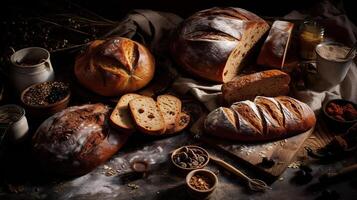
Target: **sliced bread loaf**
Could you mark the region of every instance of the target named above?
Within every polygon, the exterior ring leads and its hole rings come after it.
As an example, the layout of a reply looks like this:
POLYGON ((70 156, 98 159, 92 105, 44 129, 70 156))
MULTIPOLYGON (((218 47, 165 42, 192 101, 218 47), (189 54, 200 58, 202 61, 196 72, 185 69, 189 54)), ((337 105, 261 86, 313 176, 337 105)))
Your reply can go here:
POLYGON ((166 130, 165 134, 172 134, 177 133, 181 131, 187 127, 190 121, 190 116, 187 114, 183 112, 181 112, 176 119, 176 120, 175 124, 173 128, 169 130, 166 130))
POLYGON ((178 118, 181 111, 182 104, 180 100, 176 97, 171 95, 161 95, 157 97, 157 104, 159 108, 163 115, 165 121, 166 127, 166 132, 173 131, 176 125, 177 118, 178 118))
POLYGON ((132 93, 128 93, 128 94, 123 95, 119 100, 110 117, 110 123, 116 128, 122 131, 128 132, 132 132, 135 130, 135 126, 133 121, 129 112, 128 105, 130 101, 136 98, 141 97, 141 95, 136 94, 132 93))
POLYGON ((257 96, 261 96, 274 97, 282 95, 286 95, 289 91, 289 87, 290 77, 288 74, 283 72, 279 70, 268 70, 260 72, 242 76, 222 85, 222 89, 223 97, 226 102, 230 104, 240 101, 245 100, 253 100, 257 96))
POLYGON ((155 100, 150 97, 141 96, 130 101, 129 104, 129 108, 133 119, 139 131, 151 135, 158 135, 164 133, 166 129, 165 121, 163 116, 155 101, 155 100))

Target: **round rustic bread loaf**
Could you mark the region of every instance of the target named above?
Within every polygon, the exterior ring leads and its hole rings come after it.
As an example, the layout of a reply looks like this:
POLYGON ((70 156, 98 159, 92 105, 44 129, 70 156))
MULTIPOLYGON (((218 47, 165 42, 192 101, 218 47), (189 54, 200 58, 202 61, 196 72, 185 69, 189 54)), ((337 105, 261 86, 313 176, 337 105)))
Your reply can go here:
POLYGON ((120 37, 116 37, 105 40, 96 40, 91 43, 85 52, 76 59, 74 70, 76 77, 81 84, 88 89, 98 94, 105 96, 116 96, 130 92, 136 91, 144 87, 152 80, 155 69, 155 63, 154 58, 147 48, 140 44, 130 39, 120 37))
POLYGON ((33 149, 35 156, 46 168, 53 172, 65 175, 74 176, 86 174, 107 160, 121 148, 128 138, 128 134, 120 134, 111 129, 108 125, 108 120, 110 112, 108 107, 102 104, 91 104, 87 105, 70 107, 52 116, 43 122, 37 130, 32 141, 33 149))
POLYGON ((242 67, 245 59, 249 51, 265 33, 269 29, 269 25, 262 19, 256 15, 246 10, 238 8, 220 8, 216 7, 210 9, 204 10, 196 13, 184 21, 178 28, 172 42, 171 49, 172 55, 178 65, 182 66, 186 71, 190 73, 205 79, 220 82, 225 82, 229 81, 236 76, 239 71, 242 67))

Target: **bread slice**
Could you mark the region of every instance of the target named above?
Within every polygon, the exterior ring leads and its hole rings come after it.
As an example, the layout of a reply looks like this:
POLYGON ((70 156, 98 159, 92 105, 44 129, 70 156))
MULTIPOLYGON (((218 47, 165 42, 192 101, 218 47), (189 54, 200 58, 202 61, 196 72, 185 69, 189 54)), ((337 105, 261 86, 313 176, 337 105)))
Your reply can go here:
POLYGON ((165 132, 166 128, 165 122, 164 118, 155 101, 155 100, 150 97, 147 97, 143 96, 134 99, 129 102, 129 108, 134 121, 138 130, 144 133, 151 135, 159 135, 165 132))
POLYGON ((165 121, 166 127, 166 132, 173 131, 175 131, 173 129, 175 128, 177 119, 179 115, 181 112, 182 105, 181 100, 174 96, 170 95, 161 95, 157 97, 157 104, 159 108, 163 115, 165 121))
POLYGON ((223 84, 222 89, 223 97, 226 102, 232 104, 232 103, 244 100, 253 100, 257 96, 261 96, 274 97, 282 95, 286 95, 289 91, 289 87, 290 77, 288 74, 283 72, 279 70, 268 70, 264 71, 239 77, 227 83, 223 84))
POLYGON ((274 21, 274 22, 270 30, 269 34, 264 43, 262 47, 259 55, 257 60, 257 64, 260 65, 269 66, 275 68, 282 69, 285 63, 286 56, 290 41, 294 25, 293 23, 285 21, 274 21))
POLYGON ((177 133, 181 131, 187 127, 190 121, 190 116, 187 114, 183 112, 181 112, 176 119, 176 121, 174 127, 172 129, 166 130, 165 134, 172 134, 177 133))
POLYGON ((113 126, 119 130, 127 132, 131 132, 135 131, 135 126, 133 121, 129 112, 128 105, 130 101, 136 98, 141 97, 141 95, 136 94, 132 93, 128 93, 128 94, 123 95, 119 100, 110 117, 110 122, 113 126))

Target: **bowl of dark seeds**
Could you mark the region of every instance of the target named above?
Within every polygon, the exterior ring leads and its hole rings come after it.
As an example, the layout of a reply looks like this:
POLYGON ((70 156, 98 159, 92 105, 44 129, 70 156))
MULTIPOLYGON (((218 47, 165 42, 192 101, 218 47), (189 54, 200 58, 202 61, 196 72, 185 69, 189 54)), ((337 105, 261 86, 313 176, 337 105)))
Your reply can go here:
POLYGON ((180 170, 187 173, 193 170, 202 168, 206 166, 208 164, 209 160, 209 156, 208 152, 204 149, 198 146, 188 145, 190 146, 184 146, 177 149, 172 152, 171 156, 171 160, 174 166, 178 168, 180 170))
POLYGON ((47 117, 66 108, 68 105, 70 97, 70 91, 69 86, 65 83, 57 81, 49 81, 45 82, 36 84, 30 86, 23 91, 21 95, 21 100, 28 114, 32 116, 41 117, 47 117))

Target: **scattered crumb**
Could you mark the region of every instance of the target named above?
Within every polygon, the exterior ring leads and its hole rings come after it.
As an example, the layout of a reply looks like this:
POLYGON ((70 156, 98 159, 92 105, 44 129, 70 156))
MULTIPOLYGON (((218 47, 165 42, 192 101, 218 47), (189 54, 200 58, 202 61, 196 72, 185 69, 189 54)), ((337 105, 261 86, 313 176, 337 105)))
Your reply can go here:
POLYGON ((104 165, 103 168, 105 171, 103 172, 101 172, 107 176, 114 176, 118 174, 119 172, 118 170, 114 169, 111 167, 107 165, 104 165))
POLYGON ((300 167, 301 163, 300 161, 296 161, 292 162, 291 164, 289 164, 288 168, 298 169, 300 167))
POLYGON ((285 179, 282 177, 281 177, 277 180, 282 181, 285 179))
POLYGON ((135 184, 130 183, 126 185, 131 189, 134 190, 139 188, 139 186, 135 184))

